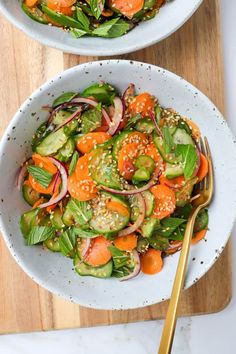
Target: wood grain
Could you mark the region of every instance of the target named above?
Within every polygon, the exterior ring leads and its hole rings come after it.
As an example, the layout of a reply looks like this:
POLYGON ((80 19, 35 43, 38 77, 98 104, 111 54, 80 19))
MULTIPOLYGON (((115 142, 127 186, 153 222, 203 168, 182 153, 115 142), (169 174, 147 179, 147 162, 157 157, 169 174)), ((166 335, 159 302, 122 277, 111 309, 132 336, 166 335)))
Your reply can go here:
MULTIPOLYGON (((0 333, 23 332, 89 326, 101 324, 110 324, 164 318, 167 307, 167 302, 140 309, 129 311, 101 311, 83 308, 55 296, 40 287, 27 276, 23 272, 14 261, 1 238, 0 243, 0 333)), ((179 30, 169 38, 154 46, 122 57, 127 59, 144 61, 164 67, 175 72, 195 85, 207 95, 224 113, 224 89, 219 17, 219 8, 217 0, 205 0, 194 16, 179 30)), ((16 110, 29 94, 45 81, 64 69, 89 60, 97 60, 97 58, 68 55, 52 49, 44 47, 27 37, 1 17, 0 28, 1 39, 0 46, 0 100, 1 106, 0 133, 1 135, 16 110)), ((182 316, 215 312, 222 310, 230 301, 232 292, 231 273, 231 247, 229 243, 222 255, 208 273, 193 286, 183 294, 179 312, 182 316)))

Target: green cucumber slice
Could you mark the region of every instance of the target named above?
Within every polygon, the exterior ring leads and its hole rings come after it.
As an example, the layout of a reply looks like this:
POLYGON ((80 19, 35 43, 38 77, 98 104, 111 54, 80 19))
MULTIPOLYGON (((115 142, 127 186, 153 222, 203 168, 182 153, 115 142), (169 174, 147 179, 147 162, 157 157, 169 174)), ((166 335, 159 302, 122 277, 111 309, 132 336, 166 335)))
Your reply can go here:
POLYGON ((139 155, 135 163, 135 167, 137 167, 139 169, 144 167, 145 168, 152 174, 155 168, 155 163, 152 157, 144 155, 139 155))
POLYGON ((54 252, 60 252, 60 245, 58 239, 59 241, 59 237, 55 236, 57 237, 50 238, 45 241, 44 241, 43 245, 49 249, 50 250, 54 252))
POLYGON ((180 160, 182 159, 181 156, 177 156, 177 157, 172 153, 166 153, 163 144, 163 139, 157 135, 156 131, 155 130, 152 134, 153 140, 154 143, 159 152, 163 159, 165 161, 171 164, 177 164, 182 161, 180 160))
POLYGON ((119 152, 121 149, 123 145, 125 140, 133 131, 128 131, 128 130, 120 133, 117 137, 114 143, 112 153, 113 157, 117 162, 118 158, 119 152))
POLYGON ((50 219, 51 221, 52 226, 53 226, 57 229, 61 229, 66 226, 65 225, 62 219, 62 213, 59 207, 56 207, 51 213, 50 219))
POLYGON ((169 179, 171 179, 175 178, 184 174, 184 170, 182 165, 180 164, 176 165, 172 165, 168 163, 166 165, 166 169, 164 173, 165 177, 169 179))
POLYGON ((153 194, 148 190, 143 192, 142 193, 143 197, 144 197, 146 208, 146 217, 149 217, 153 212, 155 204, 155 199, 153 194))
POLYGON ((151 175, 149 171, 149 170, 144 167, 142 167, 135 171, 135 172, 132 178, 132 182, 135 184, 136 182, 140 182, 147 181, 150 179, 151 175))
POLYGON ((187 133, 185 129, 183 129, 177 128, 174 134, 173 135, 173 140, 176 145, 179 144, 190 145, 195 146, 195 145, 191 136, 187 133))
POLYGON ((112 272, 113 268, 113 264, 112 260, 110 261, 106 264, 102 266, 98 267, 93 267, 81 261, 77 255, 74 259, 74 263, 75 271, 81 276, 91 276, 99 278, 107 278, 111 277, 112 272))
POLYGON ((111 104, 116 94, 116 91, 114 87, 107 83, 96 83, 86 88, 82 93, 82 97, 87 97, 91 96, 93 97, 104 104, 111 104))
POLYGON ((53 119, 52 123, 56 125, 59 125, 63 123, 72 113, 69 112, 64 110, 61 110, 57 112, 56 113, 53 119))
POLYGON ((36 152, 42 156, 47 156, 55 154, 58 150, 64 146, 67 141, 68 137, 65 133, 64 130, 64 128, 63 127, 58 130, 57 131, 50 134, 45 138, 41 141, 41 143, 35 148, 36 152))
POLYGON ((194 227, 194 231, 195 233, 207 228, 208 226, 209 218, 208 214, 208 210, 206 209, 204 209, 200 211, 197 216, 196 219, 194 227))
POLYGON ((147 238, 151 237, 154 231, 160 224, 160 223, 159 219, 150 217, 144 220, 143 224, 141 226, 141 232, 142 236, 147 238))
POLYGON ((65 145, 60 149, 55 157, 57 159, 63 162, 68 162, 71 157, 73 154, 75 148, 75 144, 73 139, 71 138, 69 138, 65 145))
POLYGON ((139 131, 140 132, 150 134, 154 131, 155 127, 153 121, 151 119, 143 118, 138 121, 135 126, 135 130, 139 131))
POLYGON ((40 199, 40 194, 30 187, 30 186, 23 184, 22 191, 23 197, 26 202, 30 205, 33 206, 38 199, 40 199))
POLYGON ((38 216, 39 208, 37 208, 32 210, 31 210, 22 214, 20 221, 20 229, 24 237, 27 238, 28 235, 32 227, 38 225, 39 221, 38 216))

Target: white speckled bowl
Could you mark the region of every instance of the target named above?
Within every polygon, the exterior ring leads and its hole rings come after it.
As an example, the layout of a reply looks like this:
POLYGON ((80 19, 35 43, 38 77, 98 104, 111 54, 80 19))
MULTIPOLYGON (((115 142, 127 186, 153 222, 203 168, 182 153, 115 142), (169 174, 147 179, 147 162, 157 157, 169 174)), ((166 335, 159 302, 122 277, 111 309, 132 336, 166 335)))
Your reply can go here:
POLYGON ((73 38, 70 34, 65 32, 58 28, 40 24, 32 20, 24 14, 20 7, 20 0, 0 0, 0 10, 10 22, 34 39, 45 45, 67 52, 75 54, 99 56, 118 55, 132 52, 144 48, 160 41, 170 35, 185 23, 196 10, 203 0, 175 0, 166 4, 161 10, 159 14, 154 19, 142 23, 131 31, 125 36, 113 39, 93 38, 86 37, 78 39, 73 38))
POLYGON ((42 86, 24 103, 12 120, 2 139, 0 147, 0 225, 5 241, 16 261, 31 278, 51 292, 85 306, 101 309, 126 309, 150 305, 169 298, 178 259, 178 253, 165 259, 163 269, 159 274, 152 276, 141 274, 136 278, 126 282, 120 282, 115 279, 102 280, 90 277, 79 277, 73 270, 72 261, 60 255, 45 251, 39 246, 29 247, 25 245, 18 224, 21 213, 28 209, 15 185, 15 177, 18 166, 30 153, 30 141, 35 129, 46 119, 46 112, 39 109, 44 105, 50 104, 56 96, 60 95, 63 91, 77 91, 81 90, 93 82, 101 80, 108 81, 122 91, 126 88, 129 82, 135 83, 138 90, 148 91, 155 95, 159 98, 161 105, 174 108, 182 114, 190 117, 199 124, 202 132, 208 137, 213 157, 216 186, 214 199, 209 211, 210 216, 209 229, 206 241, 202 241, 191 248, 185 288, 189 287, 206 273, 220 255, 229 237, 234 221, 236 210, 236 154, 235 143, 228 127, 221 114, 209 99, 190 84, 181 78, 163 69, 143 63, 114 60, 84 64, 67 70, 42 86))

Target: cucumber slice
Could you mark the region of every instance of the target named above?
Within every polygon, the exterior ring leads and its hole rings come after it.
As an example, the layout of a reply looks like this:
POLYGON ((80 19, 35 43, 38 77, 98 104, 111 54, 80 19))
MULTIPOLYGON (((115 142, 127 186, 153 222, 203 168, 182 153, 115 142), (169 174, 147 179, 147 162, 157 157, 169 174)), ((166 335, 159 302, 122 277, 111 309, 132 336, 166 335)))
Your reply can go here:
POLYGON ((147 181, 150 179, 151 175, 149 171, 144 167, 142 167, 135 171, 135 172, 132 178, 132 182, 135 184, 136 182, 140 182, 147 181))
POLYGON ((208 226, 209 218, 208 214, 208 210, 206 209, 204 209, 200 211, 197 216, 196 219, 194 227, 194 231, 195 233, 207 228, 208 226))
POLYGON ((135 163, 135 167, 137 167, 139 169, 144 167, 145 168, 152 174, 155 168, 155 163, 152 157, 144 155, 140 155, 137 159, 135 163))
POLYGON ((165 174, 166 178, 171 179, 175 178, 184 174, 184 170, 182 165, 180 164, 176 165, 172 165, 168 163, 166 165, 166 169, 164 173, 164 176, 165 174))
POLYGON ((138 131, 144 133, 150 134, 154 131, 155 127, 154 124, 151 119, 144 118, 142 119, 141 119, 136 123, 135 128, 138 131))
POLYGON ((110 152, 106 150, 102 149, 97 149, 97 151, 93 156, 89 164, 89 170, 91 174, 92 179, 101 185, 116 189, 121 189, 122 187, 120 180, 120 177, 116 166, 113 162, 112 156, 110 152))
POLYGON ((73 119, 73 120, 69 122, 69 123, 64 126, 64 133, 68 136, 75 132, 77 129, 79 124, 77 119, 73 119))
POLYGON ((143 224, 141 226, 141 233, 143 237, 147 237, 147 238, 151 237, 156 227, 157 227, 161 224, 160 223, 159 219, 150 217, 144 220, 143 224))
POLYGON ((149 242, 147 238, 142 237, 142 238, 139 239, 137 245, 137 250, 139 253, 143 253, 147 251, 149 246, 149 242))
POLYGON ((171 164, 177 164, 182 161, 180 160, 182 159, 181 156, 177 156, 177 157, 172 153, 166 153, 163 144, 163 139, 157 135, 156 131, 155 131, 152 133, 153 141, 164 161, 165 161, 171 164))
POLYGON ((111 277, 112 272, 113 268, 113 264, 112 260, 110 261, 106 264, 102 266, 98 267, 93 267, 89 265, 86 264, 79 259, 79 257, 75 257, 74 262, 75 271, 80 275, 83 276, 91 276, 99 278, 107 278, 111 277))
POLYGON ((48 24, 47 18, 46 17, 42 11, 36 6, 37 7, 30 8, 24 3, 22 3, 22 9, 25 13, 28 16, 32 19, 42 24, 48 24))
POLYGON ((187 133, 185 129, 183 129, 177 128, 174 134, 173 135, 173 140, 176 145, 179 144, 190 145, 195 146, 195 145, 191 136, 187 133))
POLYGON ((35 148, 36 152, 42 156, 47 156, 55 154, 58 150, 64 146, 67 141, 68 137, 65 133, 64 130, 63 126, 62 128, 57 131, 50 134, 45 138, 41 141, 41 143, 35 148))
POLYGON ((105 83, 96 83, 86 88, 82 93, 82 97, 87 97, 91 96, 98 100, 98 101, 103 103, 106 104, 111 104, 116 94, 116 89, 109 84, 105 83))
POLYGON ((57 237, 50 238, 45 241, 44 241, 43 245, 49 249, 50 250, 54 252, 60 252, 60 245, 58 239, 60 238, 56 236, 57 237))
POLYGON ((66 208, 62 216, 62 220, 65 225, 69 227, 73 225, 74 223, 74 218, 72 213, 67 209, 66 208))
POLYGON ((153 211, 155 204, 155 199, 153 194, 148 190, 146 192, 145 190, 142 194, 144 198, 146 207, 146 217, 149 217, 153 212, 153 211))
POLYGON ((83 134, 89 133, 90 132, 101 126, 102 118, 102 113, 97 108, 93 108, 86 111, 81 115, 81 129, 83 134))
POLYGON ((136 221, 139 215, 140 211, 139 212, 138 200, 136 195, 130 195, 128 198, 131 209, 131 212, 130 219, 133 223, 134 222, 136 221))
POLYGON ((121 203, 129 209, 128 204, 121 199, 107 192, 103 192, 100 197, 95 203, 93 210, 93 215, 90 221, 90 227, 99 233, 110 235, 123 229, 129 223, 130 215, 125 216, 113 211, 106 208, 106 201, 115 201, 121 203))
POLYGON ((33 206, 38 199, 40 199, 40 194, 30 187, 30 186, 23 184, 22 191, 23 197, 26 202, 30 205, 33 206))
POLYGON ((33 153, 34 152, 36 151, 36 147, 40 144, 41 140, 51 133, 51 131, 49 130, 47 130, 47 122, 43 122, 38 128, 33 136, 31 145, 33 153))
POLYGON ((63 162, 68 162, 71 157, 73 154, 75 148, 75 144, 73 139, 71 138, 69 138, 65 145, 60 149, 55 157, 59 160, 63 162))
POLYGON ((39 221, 38 217, 39 208, 37 208, 32 210, 31 210, 22 214, 20 221, 20 229, 24 237, 27 238, 28 235, 32 227, 38 225, 39 221))
POLYGON ((52 226, 53 226, 57 229, 61 229, 66 226, 65 225, 63 222, 62 217, 62 213, 59 207, 55 208, 51 213, 50 219, 51 221, 52 226))
POLYGON ((72 113, 69 112, 64 110, 61 110, 57 112, 54 117, 52 123, 56 125, 59 125, 63 123, 72 113))
POLYGON ((153 235, 149 240, 150 244, 153 248, 157 250, 164 251, 169 247, 169 242, 168 238, 161 236, 157 235, 153 235))

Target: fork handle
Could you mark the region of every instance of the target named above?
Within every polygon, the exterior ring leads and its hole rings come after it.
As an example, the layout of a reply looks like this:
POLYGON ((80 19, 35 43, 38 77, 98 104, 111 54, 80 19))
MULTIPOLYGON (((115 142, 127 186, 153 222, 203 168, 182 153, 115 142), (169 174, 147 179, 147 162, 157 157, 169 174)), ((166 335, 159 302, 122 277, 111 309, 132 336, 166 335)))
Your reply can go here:
POLYGON ((158 354, 167 354, 171 353, 171 351, 175 330, 177 318, 177 312, 181 291, 182 290, 185 277, 186 269, 188 258, 189 251, 195 220, 199 210, 197 207, 192 213, 189 218, 186 227, 182 248, 180 255, 177 269, 173 286, 170 300, 169 304, 166 318, 163 330, 160 344, 158 354))

